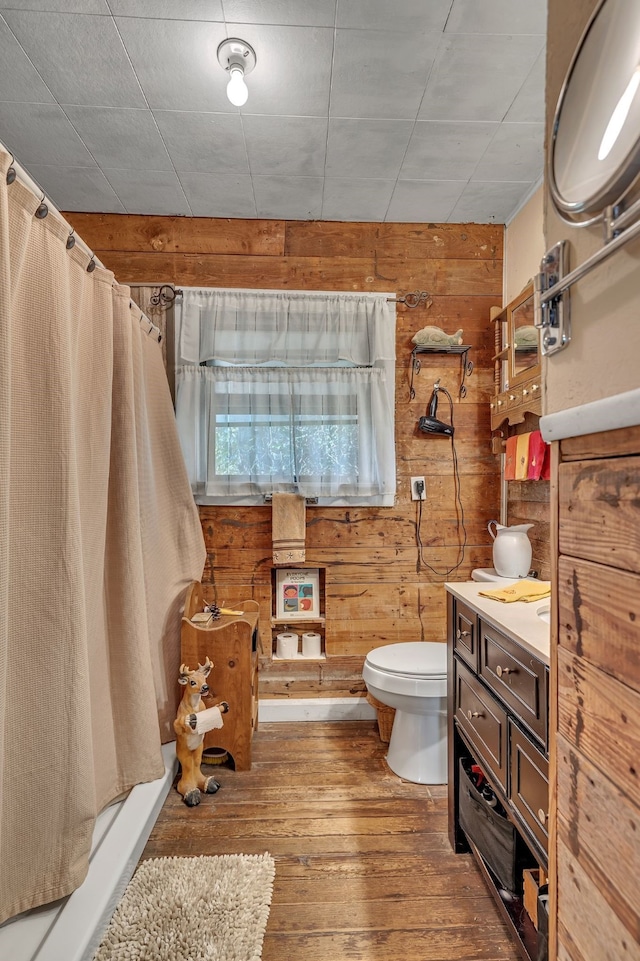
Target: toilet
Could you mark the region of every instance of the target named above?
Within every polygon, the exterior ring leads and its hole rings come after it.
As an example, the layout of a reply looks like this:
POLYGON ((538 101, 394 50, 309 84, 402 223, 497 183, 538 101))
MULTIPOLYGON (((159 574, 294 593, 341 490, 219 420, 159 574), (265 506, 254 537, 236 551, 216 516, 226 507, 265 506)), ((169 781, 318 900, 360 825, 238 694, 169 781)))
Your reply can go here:
POLYGON ((367 655, 363 669, 363 678, 371 695, 384 704, 396 709, 386 762, 394 773, 405 780, 425 784, 443 784, 447 782, 447 644, 433 642, 405 642, 377 648, 367 655))

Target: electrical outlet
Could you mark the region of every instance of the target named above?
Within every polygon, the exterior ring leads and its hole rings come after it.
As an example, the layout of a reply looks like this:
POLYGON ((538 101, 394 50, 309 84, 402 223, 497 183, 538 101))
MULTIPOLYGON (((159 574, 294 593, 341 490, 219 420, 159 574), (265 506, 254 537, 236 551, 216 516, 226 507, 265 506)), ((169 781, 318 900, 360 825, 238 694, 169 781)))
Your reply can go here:
POLYGON ((426 500, 426 485, 424 476, 411 476, 411 499, 415 501, 422 500, 426 500))

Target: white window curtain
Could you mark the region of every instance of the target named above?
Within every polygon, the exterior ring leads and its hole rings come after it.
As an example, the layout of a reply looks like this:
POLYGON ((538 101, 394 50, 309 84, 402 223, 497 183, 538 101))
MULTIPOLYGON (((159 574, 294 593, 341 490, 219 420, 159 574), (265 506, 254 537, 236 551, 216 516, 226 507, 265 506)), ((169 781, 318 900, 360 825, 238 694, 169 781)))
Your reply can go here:
POLYGON ((179 432, 193 490, 199 503, 253 503, 276 491, 295 491, 326 503, 393 504, 395 489, 394 411, 395 339, 395 310, 390 307, 387 294, 361 294, 185 289, 176 312, 177 355, 176 410, 179 432))

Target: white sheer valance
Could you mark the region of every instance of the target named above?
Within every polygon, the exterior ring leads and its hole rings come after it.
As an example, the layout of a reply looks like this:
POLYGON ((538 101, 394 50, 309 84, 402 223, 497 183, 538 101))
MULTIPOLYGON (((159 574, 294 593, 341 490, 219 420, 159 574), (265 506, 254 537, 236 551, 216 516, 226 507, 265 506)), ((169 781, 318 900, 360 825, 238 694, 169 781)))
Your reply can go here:
POLYGON ((291 490, 330 503, 393 504, 395 487, 394 403, 395 383, 395 312, 383 294, 218 290, 200 290, 186 289, 176 311, 176 343, 179 362, 176 372, 176 413, 182 446, 196 500, 200 503, 262 502, 264 494, 291 490))
POLYGON ((185 288, 179 306, 179 363, 185 364, 212 361, 251 364, 278 362, 296 366, 344 361, 358 365, 372 365, 395 357, 394 318, 385 294, 223 289, 218 290, 185 288))

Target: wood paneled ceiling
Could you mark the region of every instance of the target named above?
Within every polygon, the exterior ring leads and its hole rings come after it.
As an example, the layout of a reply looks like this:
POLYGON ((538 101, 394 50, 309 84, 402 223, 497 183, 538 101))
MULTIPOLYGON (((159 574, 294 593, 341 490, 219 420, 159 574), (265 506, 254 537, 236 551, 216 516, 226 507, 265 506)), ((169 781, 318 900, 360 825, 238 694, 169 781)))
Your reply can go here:
POLYGON ((543 163, 546 0, 0 0, 0 139, 61 210, 254 218, 422 222, 506 222, 540 180, 543 163), (243 108, 232 107, 225 94, 227 77, 215 57, 220 41, 236 35, 253 45, 258 66, 246 79, 250 97, 243 108))

